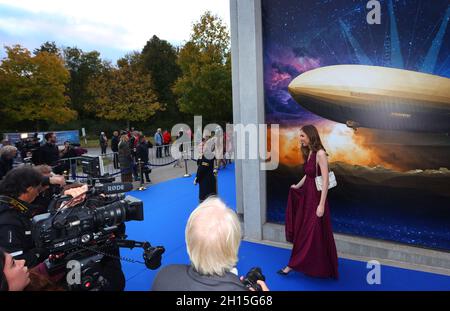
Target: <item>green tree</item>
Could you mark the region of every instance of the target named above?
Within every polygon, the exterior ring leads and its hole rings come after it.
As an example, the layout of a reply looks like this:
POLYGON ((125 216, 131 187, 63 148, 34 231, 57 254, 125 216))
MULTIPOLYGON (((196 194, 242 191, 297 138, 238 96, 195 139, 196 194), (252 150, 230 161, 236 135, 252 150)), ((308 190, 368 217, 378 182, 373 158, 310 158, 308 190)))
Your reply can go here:
POLYGON ((201 16, 199 23, 194 24, 190 40, 185 45, 181 50, 178 59, 178 63, 182 71, 182 76, 177 80, 173 89, 178 98, 178 103, 181 111, 190 114, 202 115, 208 121, 230 121, 232 117, 232 104, 230 46, 230 39, 228 31, 222 20, 208 11, 201 16))
POLYGON ((177 63, 177 50, 169 43, 165 40, 161 40, 157 36, 153 36, 145 45, 141 53, 141 62, 144 72, 150 74, 154 84, 154 88, 158 96, 158 101, 164 105, 165 109, 163 112, 158 112, 153 118, 159 122, 164 121, 169 121, 174 122, 181 121, 180 111, 176 103, 175 97, 173 93, 172 88, 175 82, 180 75, 181 71, 177 63))
POLYGON ((153 36, 146 44, 143 49, 141 54, 142 58, 142 63, 144 71, 149 73, 153 79, 155 90, 159 95, 159 102, 166 103, 173 101, 173 94, 171 89, 174 83, 180 75, 180 69, 177 63, 177 53, 175 48, 165 40, 160 40, 157 36, 153 36))
POLYGON ((41 52, 47 52, 50 54, 54 54, 58 56, 62 55, 61 54, 61 52, 59 48, 57 47, 55 42, 53 40, 52 42, 46 41, 46 42, 42 44, 39 48, 34 50, 33 53, 35 55, 39 54, 41 52))
POLYGON ((0 111, 3 118, 7 118, 12 121, 45 121, 54 122, 62 124, 76 118, 76 111, 71 110, 67 105, 69 100, 65 95, 65 85, 69 79, 69 74, 64 65, 62 59, 56 55, 45 52, 41 52, 34 56, 26 49, 18 45, 11 47, 5 47, 7 53, 7 57, 3 59, 0 68, 0 111))
POLYGON ((153 88, 153 84, 151 78, 148 74, 144 74, 139 64, 140 56, 137 52, 118 60, 118 68, 111 67, 91 79, 88 88, 92 101, 86 103, 85 108, 94 113, 97 117, 112 120, 126 120, 129 128, 129 121, 146 121, 158 111, 163 109, 162 105, 157 101, 157 96, 153 88))
POLYGON ((110 64, 101 60, 100 53, 96 51, 84 52, 82 50, 75 47, 66 47, 63 52, 65 64, 70 73, 70 80, 67 85, 68 93, 67 93, 70 98, 70 107, 79 112, 80 118, 86 118, 90 117, 89 112, 84 109, 86 103, 92 101, 88 91, 88 84, 91 78, 100 74, 110 66, 110 64))

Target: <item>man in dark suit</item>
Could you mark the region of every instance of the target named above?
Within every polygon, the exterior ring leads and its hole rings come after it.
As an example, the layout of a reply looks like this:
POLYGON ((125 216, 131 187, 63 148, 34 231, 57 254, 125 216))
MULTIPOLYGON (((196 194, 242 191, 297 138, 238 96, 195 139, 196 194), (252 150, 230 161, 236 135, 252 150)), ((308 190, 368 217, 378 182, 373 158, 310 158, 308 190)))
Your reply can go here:
POLYGON ((55 133, 51 132, 44 135, 46 143, 40 147, 39 152, 39 163, 34 164, 44 164, 48 165, 52 167, 54 173, 59 174, 63 174, 64 166, 60 163, 57 162, 60 160, 61 153, 58 148, 56 144, 57 141, 55 133))

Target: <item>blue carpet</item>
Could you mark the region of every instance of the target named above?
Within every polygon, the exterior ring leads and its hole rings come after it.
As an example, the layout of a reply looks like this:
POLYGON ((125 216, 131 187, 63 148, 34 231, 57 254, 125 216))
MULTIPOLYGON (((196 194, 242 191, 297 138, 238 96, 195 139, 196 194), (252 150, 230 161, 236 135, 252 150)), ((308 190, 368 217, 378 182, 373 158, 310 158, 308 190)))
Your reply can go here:
MULTIPOLYGON (((333 280, 312 278, 296 272, 286 276, 277 275, 276 271, 288 262, 290 250, 247 242, 243 242, 240 249, 238 268, 241 275, 245 273, 254 266, 260 266, 266 277, 268 286, 271 290, 288 291, 304 291, 381 290, 450 290, 450 277, 434 274, 386 266, 381 266, 381 285, 367 285, 366 276, 369 271, 366 267, 366 263, 347 259, 339 259, 339 280, 333 280)), ((144 201, 145 217, 144 222, 127 222, 127 233, 130 239, 141 241, 148 241, 153 245, 163 245, 166 249, 163 259, 163 265, 178 263, 190 263, 186 252, 184 238, 184 229, 189 215, 198 203, 198 186, 193 185, 193 177, 187 178, 181 178, 151 186, 146 191, 135 191, 130 194, 144 201)), ((157 271, 148 270, 144 265, 134 263, 122 262, 123 268, 127 281, 126 290, 131 291, 149 290, 157 271)), ((234 166, 232 165, 219 172, 219 192, 222 199, 231 207, 235 208, 236 204, 235 191, 234 166)), ((141 261, 142 252, 140 249, 128 250, 122 249, 122 256, 141 261)))

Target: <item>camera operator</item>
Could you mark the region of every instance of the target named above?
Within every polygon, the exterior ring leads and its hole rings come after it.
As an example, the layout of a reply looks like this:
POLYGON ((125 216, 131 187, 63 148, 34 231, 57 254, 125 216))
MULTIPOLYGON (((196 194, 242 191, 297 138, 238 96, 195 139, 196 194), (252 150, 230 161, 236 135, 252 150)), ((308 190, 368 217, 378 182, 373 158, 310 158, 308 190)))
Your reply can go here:
MULTIPOLYGON (((169 265, 160 270, 153 283, 152 290, 159 291, 244 291, 249 290, 238 277, 235 268, 238 258, 238 252, 241 239, 241 228, 236 213, 229 208, 219 199, 211 196, 198 206, 190 215, 185 232, 186 245, 191 265, 169 265)), ((263 290, 268 290, 263 280, 257 280, 257 284, 261 286, 263 290)))
POLYGON ((30 167, 22 167, 11 170, 0 183, 0 247, 2 247, 17 259, 25 259, 27 267, 31 267, 35 266, 47 258, 47 250, 35 248, 31 236, 31 230, 32 226, 31 219, 31 207, 30 203, 34 201, 39 194, 43 183, 49 183, 49 178, 44 179, 41 174, 30 167))
POLYGON ((17 148, 13 146, 9 145, 8 145, 1 148, 0 149, 0 180, 5 176, 7 172, 11 170, 13 168, 14 158, 16 157, 17 153, 17 148))
POLYGON ((39 214, 48 212, 48 208, 55 195, 60 194, 65 186, 65 180, 63 176, 53 174, 51 167, 47 165, 39 165, 32 168, 42 175, 43 179, 48 178, 49 182, 42 185, 40 193, 37 197, 32 203, 31 216, 34 216, 39 214))
MULTIPOLYGON (((0 183, 0 246, 12 255, 16 259, 24 259, 27 267, 34 267, 44 261, 48 256, 48 252, 46 249, 36 248, 33 242, 31 234, 32 225, 31 218, 31 214, 34 208, 31 204, 38 196, 40 192, 51 183, 55 184, 60 182, 61 176, 42 177, 42 174, 35 169, 30 167, 20 167, 10 171, 0 183)), ((116 259, 120 256, 119 248, 114 245, 103 251, 115 257, 113 258, 105 256, 97 265, 97 268, 108 281, 108 284, 102 290, 123 290, 125 286, 125 279, 121 267, 120 260, 116 259)))

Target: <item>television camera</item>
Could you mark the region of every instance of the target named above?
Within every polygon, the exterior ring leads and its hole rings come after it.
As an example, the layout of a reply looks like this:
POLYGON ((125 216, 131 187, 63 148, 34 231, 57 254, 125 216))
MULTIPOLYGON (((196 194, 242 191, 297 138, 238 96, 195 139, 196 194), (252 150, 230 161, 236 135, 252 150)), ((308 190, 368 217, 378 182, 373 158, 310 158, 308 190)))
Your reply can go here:
POLYGON ((126 197, 123 193, 132 189, 132 185, 125 183, 112 183, 103 185, 90 187, 83 202, 76 205, 69 207, 77 198, 59 195, 55 197, 49 207, 49 213, 33 217, 32 238, 37 248, 46 248, 50 255, 45 262, 49 275, 68 273, 68 264, 75 261, 80 264, 80 281, 75 284, 67 284, 69 290, 100 290, 105 287, 108 281, 98 268, 100 261, 106 257, 138 263, 145 264, 147 268, 154 270, 160 267, 162 255, 165 250, 162 246, 153 247, 149 242, 140 242, 126 239, 124 223, 133 220, 143 221, 143 201, 128 195, 126 197), (132 249, 136 247, 143 249, 143 262, 119 257, 118 252, 118 247, 122 247, 132 249))
POLYGON ((22 135, 20 139, 20 140, 15 143, 15 146, 18 150, 20 154, 21 158, 23 162, 30 162, 32 159, 32 157, 36 157, 36 153, 37 153, 40 146, 39 138, 36 135, 32 137, 27 137, 29 136, 22 135))
POLYGON ((87 175, 87 184, 93 186, 98 182, 105 184, 106 183, 110 183, 114 182, 115 178, 114 176, 110 176, 105 170, 104 160, 102 156, 93 155, 85 154, 80 157, 80 160, 82 168, 82 172, 87 175))

